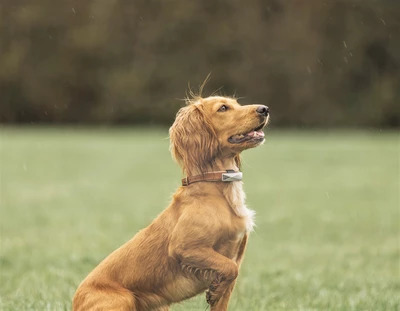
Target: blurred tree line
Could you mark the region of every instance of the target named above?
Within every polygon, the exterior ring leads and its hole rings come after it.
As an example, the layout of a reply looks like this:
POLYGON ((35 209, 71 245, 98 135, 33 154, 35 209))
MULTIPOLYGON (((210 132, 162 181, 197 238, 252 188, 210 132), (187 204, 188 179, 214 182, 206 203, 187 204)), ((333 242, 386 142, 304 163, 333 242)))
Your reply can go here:
POLYGON ((284 126, 349 126, 398 127, 400 123, 400 39, 400 0, 246 0, 210 0, 196 1, 160 0, 134 1, 110 0, 0 0, 0 122, 5 123, 101 123, 112 124, 131 123, 170 124, 180 106, 189 82, 196 88, 211 71, 211 80, 205 89, 210 93, 222 86, 221 94, 243 96, 241 103, 262 103, 270 106, 273 124, 284 126))

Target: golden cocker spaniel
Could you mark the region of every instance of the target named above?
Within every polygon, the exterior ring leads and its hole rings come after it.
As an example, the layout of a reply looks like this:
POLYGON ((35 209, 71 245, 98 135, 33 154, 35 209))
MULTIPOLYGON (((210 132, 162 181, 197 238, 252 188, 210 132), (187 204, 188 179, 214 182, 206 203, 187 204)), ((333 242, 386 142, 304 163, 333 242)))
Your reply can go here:
POLYGON ((73 311, 136 311, 149 310, 166 311, 172 303, 178 302, 206 291, 206 298, 213 311, 227 310, 229 299, 237 277, 249 233, 252 229, 254 212, 248 209, 245 204, 245 195, 242 189, 240 166, 240 154, 243 150, 263 144, 264 138, 263 130, 269 119, 268 107, 260 105, 240 106, 234 98, 215 96, 203 98, 198 96, 188 100, 187 105, 180 109, 170 130, 171 150, 173 156, 182 167, 187 177, 182 180, 182 186, 177 189, 169 206, 147 227, 139 232, 129 241, 112 253, 97 266, 80 285, 74 297, 73 311))

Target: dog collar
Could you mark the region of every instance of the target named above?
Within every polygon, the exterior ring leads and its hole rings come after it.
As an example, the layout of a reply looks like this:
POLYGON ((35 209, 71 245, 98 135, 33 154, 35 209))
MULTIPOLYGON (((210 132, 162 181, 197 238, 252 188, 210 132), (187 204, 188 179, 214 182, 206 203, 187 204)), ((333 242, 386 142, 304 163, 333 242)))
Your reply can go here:
POLYGON ((221 181, 224 182, 229 182, 238 181, 242 180, 242 172, 238 171, 230 170, 226 170, 224 171, 209 172, 199 175, 193 176, 189 176, 182 179, 182 186, 187 186, 193 183, 206 181, 217 182, 221 181))

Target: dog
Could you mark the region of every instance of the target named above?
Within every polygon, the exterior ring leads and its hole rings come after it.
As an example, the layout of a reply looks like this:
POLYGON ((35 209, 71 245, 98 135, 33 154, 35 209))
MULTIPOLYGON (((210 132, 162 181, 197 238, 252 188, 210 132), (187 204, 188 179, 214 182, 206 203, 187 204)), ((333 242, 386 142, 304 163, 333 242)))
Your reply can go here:
POLYGON ((258 146, 264 142, 263 129, 269 121, 269 108, 262 105, 251 105, 241 106, 234 98, 218 96, 207 97, 195 96, 187 100, 187 105, 178 111, 175 121, 169 130, 171 153, 186 175, 173 197, 170 204, 149 226, 139 232, 129 241, 104 259, 86 278, 77 289, 73 301, 73 311, 140 311, 144 310, 167 311, 170 305, 184 300, 204 292, 211 311, 222 311, 227 310, 230 297, 239 271, 249 234, 252 230, 254 223, 254 212, 245 206, 245 195, 242 189, 240 166, 240 153, 244 150, 258 146))

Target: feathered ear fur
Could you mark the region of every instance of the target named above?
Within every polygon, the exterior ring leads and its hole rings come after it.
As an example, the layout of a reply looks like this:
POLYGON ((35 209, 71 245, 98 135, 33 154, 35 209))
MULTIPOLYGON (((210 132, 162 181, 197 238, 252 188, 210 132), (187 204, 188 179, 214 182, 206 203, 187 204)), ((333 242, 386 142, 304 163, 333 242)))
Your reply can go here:
POLYGON ((200 105, 196 104, 191 104, 180 109, 177 114, 174 122, 169 131, 171 144, 170 145, 171 152, 176 161, 180 164, 185 172, 189 175, 194 175, 204 173, 212 169, 214 162, 220 151, 219 144, 214 131, 211 125, 205 117, 200 105))

